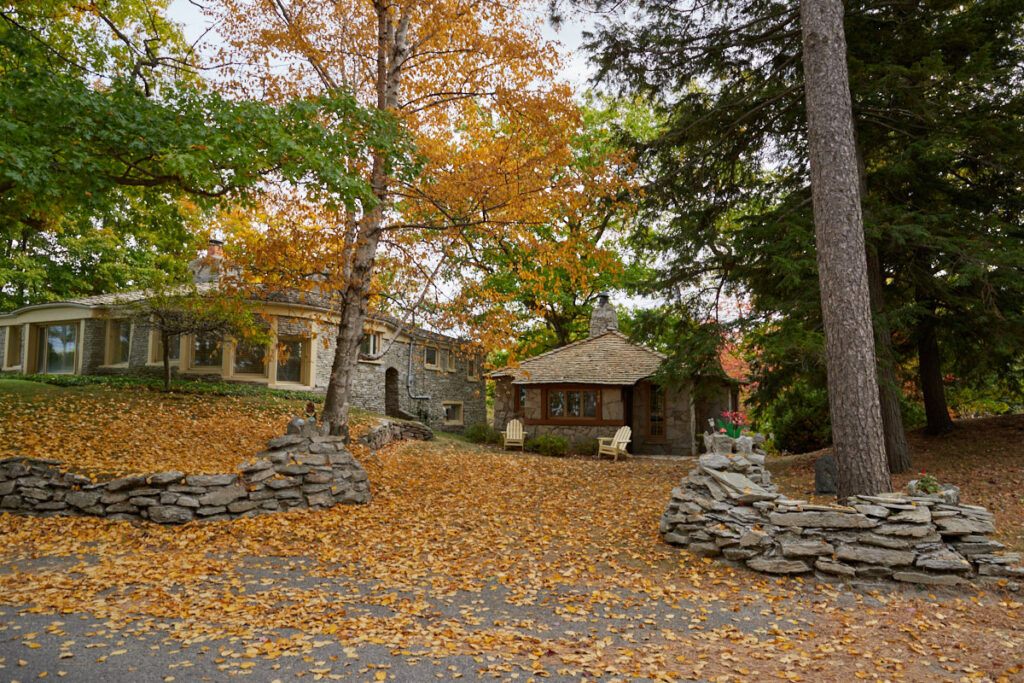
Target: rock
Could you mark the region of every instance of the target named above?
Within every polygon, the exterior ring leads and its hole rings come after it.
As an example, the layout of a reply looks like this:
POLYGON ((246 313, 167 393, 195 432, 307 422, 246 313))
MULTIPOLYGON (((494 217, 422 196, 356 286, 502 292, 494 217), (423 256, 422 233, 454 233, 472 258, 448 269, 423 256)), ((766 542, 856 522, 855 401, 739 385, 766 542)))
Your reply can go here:
POLYGON ((739 541, 739 545, 744 548, 767 547, 772 545, 772 539, 770 535, 761 531, 751 529, 741 535, 739 541))
POLYGON ((771 513, 769 519, 772 524, 779 526, 791 526, 806 528, 870 528, 878 526, 878 521, 858 513, 831 512, 809 511, 809 512, 771 513))
POLYGON ((273 438, 267 442, 266 446, 268 450, 274 450, 303 443, 304 437, 298 434, 288 434, 273 438))
POLYGON ((195 514, 199 516, 206 517, 222 514, 227 510, 226 506, 207 506, 205 507, 201 507, 195 511, 195 514))
POLYGON ((294 457, 297 464, 309 466, 324 466, 328 465, 328 459, 323 455, 310 453, 312 454, 299 454, 294 457))
POLYGON ((235 514, 249 511, 258 507, 261 503, 249 500, 238 500, 228 504, 226 509, 235 514))
POLYGON ((257 459, 249 463, 244 465, 239 468, 242 473, 247 475, 265 471, 274 465, 267 459, 257 459))
POLYGON ((106 510, 108 514, 127 513, 138 513, 138 507, 126 502, 122 502, 107 506, 106 510))
POLYGON ((139 507, 146 507, 159 505, 159 501, 156 497, 142 496, 132 496, 128 502, 139 507))
POLYGON ((334 500, 330 492, 326 490, 308 495, 307 496, 307 501, 310 506, 325 507, 329 507, 334 504, 334 500))
POLYGON ((766 459, 765 455, 756 453, 744 453, 744 455, 753 465, 762 467, 765 465, 766 459))
POLYGON ((310 467, 303 465, 293 464, 276 468, 276 470, 279 474, 292 475, 304 475, 311 471, 310 467))
POLYGON ((247 495, 247 491, 242 486, 228 486, 211 492, 198 498, 198 501, 201 506, 225 506, 234 501, 247 495))
POLYGON ((921 572, 907 571, 898 571, 892 574, 892 578, 897 581, 927 585, 943 585, 948 586, 957 585, 964 582, 964 579, 955 575, 947 574, 930 574, 921 572))
POLYGON ((988 554, 978 555, 973 558, 975 562, 979 563, 998 564, 1016 564, 1020 563, 1021 557, 1019 553, 1008 553, 1003 555, 988 554))
POLYGON ((783 555, 787 557, 812 557, 822 555, 830 555, 835 551, 834 546, 823 541, 815 541, 810 540, 798 542, 781 543, 781 550, 783 555))
POLYGON ((756 557, 746 561, 746 565, 753 570, 767 573, 778 574, 785 574, 800 573, 810 571, 810 567, 805 562, 797 560, 788 560, 779 558, 763 557, 756 557))
POLYGON ((191 496, 185 495, 179 495, 177 499, 175 504, 182 507, 193 508, 199 508, 200 505, 197 499, 191 496))
POLYGON ((863 566, 855 567, 855 573, 858 578, 867 579, 885 579, 891 577, 893 571, 890 567, 871 565, 869 566, 863 566))
POLYGON ((1019 578, 1024 578, 1024 567, 1015 567, 999 564, 980 564, 978 571, 979 575, 988 576, 1010 577, 1019 578))
POLYGON ((855 568, 850 566, 824 558, 818 558, 814 565, 816 569, 825 573, 843 576, 852 577, 856 574, 855 568))
POLYGON ((669 544, 679 546, 687 546, 690 542, 690 537, 687 535, 674 532, 670 532, 663 535, 663 540, 669 544))
POLYGON ((835 459, 833 455, 828 454, 819 457, 815 462, 815 491, 820 494, 831 494, 837 491, 835 482, 836 476, 836 470, 835 459))
POLYGON ((192 510, 187 508, 171 505, 158 505, 149 508, 149 519, 155 523, 166 524, 181 524, 189 522, 194 519, 194 514, 192 510))
POLYGON ((303 481, 307 483, 328 483, 333 482, 334 478, 333 473, 329 470, 324 471, 312 471, 304 476, 303 481))
POLYGON ((289 422, 286 428, 286 435, 299 435, 306 423, 305 419, 298 417, 294 417, 289 422))
POLYGON ((918 556, 914 564, 920 568, 942 571, 962 571, 971 569, 971 563, 965 558, 958 553, 945 548, 936 551, 918 556))
POLYGON ((751 503, 756 501, 777 499, 779 494, 770 492, 758 485, 742 474, 735 472, 708 470, 708 474, 723 487, 728 497, 735 499, 743 498, 742 503, 751 503))
POLYGON ((857 511, 872 517, 885 518, 889 516, 890 510, 884 506, 869 504, 858 504, 853 506, 857 511))
POLYGON ((753 453, 754 441, 753 437, 749 436, 740 436, 735 439, 735 444, 736 452, 746 456, 753 453))
POLYGON ((81 509, 93 507, 100 501, 101 493, 94 491, 71 491, 65 497, 65 501, 70 505, 81 509))
POLYGON ((146 484, 146 478, 140 475, 136 475, 112 480, 106 483, 106 490, 110 492, 115 492, 131 488, 136 488, 146 484))
POLYGON ((926 524, 932 521, 932 517, 930 509, 923 505, 919 505, 910 510, 902 511, 888 518, 887 522, 894 523, 903 523, 926 524))
POLYGON ((954 517, 950 518, 943 518, 935 520, 935 525, 941 534, 948 535, 981 534, 991 533, 995 532, 995 527, 991 522, 983 520, 971 519, 960 517, 954 517))
POLYGON ((725 470, 729 468, 730 464, 729 457, 715 452, 711 452, 701 455, 698 459, 698 463, 701 467, 713 470, 725 470))
POLYGON ((892 524, 882 524, 873 531, 878 534, 905 537, 914 537, 919 538, 928 536, 934 533, 928 525, 892 524))
POLYGON ((236 483, 238 479, 237 475, 233 474, 219 474, 215 475, 190 475, 186 477, 186 484, 190 486, 200 487, 217 486, 224 486, 236 483))
POLYGON ((910 551, 887 549, 878 547, 846 544, 839 547, 836 553, 837 559, 850 561, 863 562, 869 564, 887 566, 886 567, 912 565, 916 556, 910 551))
POLYGON ((274 490, 278 490, 300 486, 302 482, 301 478, 291 477, 284 477, 280 478, 268 479, 266 482, 267 487, 274 490))
POLYGON ((713 543, 703 542, 695 542, 690 544, 687 548, 688 551, 697 556, 710 557, 718 556, 721 552, 717 545, 713 543))
POLYGON ((733 560, 747 560, 759 554, 760 550, 756 548, 746 548, 731 546, 732 547, 727 547, 722 550, 723 555, 728 559, 733 560))
POLYGON ((173 484, 180 483, 186 477, 183 473, 175 471, 166 471, 164 472, 156 473, 147 478, 147 483, 153 486, 165 486, 169 484, 173 484))
POLYGON ((258 483, 269 479, 277 475, 275 469, 270 468, 255 472, 246 476, 247 480, 251 483, 258 483))
POLYGON ((712 436, 712 449, 714 453, 719 454, 728 455, 732 453, 734 444, 733 438, 725 434, 717 433, 712 436))
POLYGON ((893 536, 888 536, 872 533, 865 533, 857 536, 857 541, 861 543, 893 549, 904 550, 908 550, 918 543, 919 539, 910 539, 893 536))
POLYGON ((14 490, 16 482, 13 480, 9 480, 5 481, 0 481, 0 496, 10 495, 14 490))

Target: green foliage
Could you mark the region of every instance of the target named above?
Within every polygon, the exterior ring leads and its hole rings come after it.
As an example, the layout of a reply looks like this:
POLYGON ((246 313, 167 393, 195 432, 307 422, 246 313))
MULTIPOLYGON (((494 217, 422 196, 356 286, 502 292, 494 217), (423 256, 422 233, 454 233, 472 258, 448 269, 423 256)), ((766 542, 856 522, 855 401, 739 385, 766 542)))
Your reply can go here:
POLYGON ((573 443, 572 448, 572 452, 582 455, 588 455, 592 456, 598 454, 599 444, 598 439, 584 439, 573 443))
POLYGON ((827 391, 823 388, 812 386, 805 382, 799 380, 770 404, 765 416, 773 434, 774 445, 777 450, 798 453, 820 450, 831 444, 831 427, 827 391))
POLYGON ((539 453, 543 455, 557 457, 563 457, 567 455, 569 450, 569 444, 567 439, 558 435, 546 434, 541 434, 525 441, 524 449, 528 451, 539 453))
POLYGON ((464 430, 463 435, 466 439, 473 443, 502 444, 502 433, 486 423, 479 423, 469 426, 464 430))
POLYGON ((924 473, 923 472, 917 482, 916 488, 921 492, 928 494, 935 494, 941 492, 941 487, 935 476, 924 473))
POLYGON ((369 149, 388 149, 398 177, 415 168, 407 138, 394 117, 365 110, 347 93, 286 101, 278 105, 226 98, 208 89, 183 60, 183 43, 176 29, 162 18, 160 7, 129 0, 108 0, 83 6, 60 0, 28 0, 0 13, 0 252, 0 311, 31 303, 133 287, 169 267, 169 258, 189 251, 189 231, 224 201, 245 201, 274 183, 299 186, 309 199, 331 205, 370 207, 377 201, 357 168, 369 149))
MULTIPOLYGON (((273 389, 249 383, 237 383, 217 382, 200 379, 173 379, 169 390, 177 393, 192 394, 205 394, 223 396, 268 396, 309 401, 321 404, 324 400, 324 394, 314 392, 273 389)), ((35 374, 19 375, 4 375, 5 379, 19 380, 61 387, 103 386, 119 388, 142 388, 156 390, 163 390, 163 380, 155 377, 139 376, 120 376, 58 375, 35 374)))

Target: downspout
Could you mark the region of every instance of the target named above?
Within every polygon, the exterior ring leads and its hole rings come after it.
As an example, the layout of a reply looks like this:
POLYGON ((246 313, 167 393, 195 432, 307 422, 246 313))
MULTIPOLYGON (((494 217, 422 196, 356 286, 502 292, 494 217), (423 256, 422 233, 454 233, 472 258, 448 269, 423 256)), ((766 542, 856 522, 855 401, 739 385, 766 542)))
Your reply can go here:
POLYGON ((431 395, 415 395, 412 388, 413 376, 412 372, 413 368, 413 356, 414 344, 411 338, 410 340, 409 345, 409 364, 407 376, 407 392, 410 399, 419 400, 431 400, 431 395))

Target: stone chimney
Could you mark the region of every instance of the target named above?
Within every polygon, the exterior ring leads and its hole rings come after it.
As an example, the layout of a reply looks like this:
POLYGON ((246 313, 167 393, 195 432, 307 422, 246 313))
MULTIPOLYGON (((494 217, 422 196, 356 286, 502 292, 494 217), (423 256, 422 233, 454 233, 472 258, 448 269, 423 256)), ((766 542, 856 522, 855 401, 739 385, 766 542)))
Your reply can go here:
POLYGON ((602 292, 597 295, 597 302, 594 307, 590 322, 590 337, 596 337, 612 330, 618 330, 617 312, 615 308, 609 301, 609 294, 602 292))
POLYGON ((190 262, 188 267, 196 284, 215 281, 220 277, 221 262, 224 258, 223 241, 210 238, 205 253, 190 262))

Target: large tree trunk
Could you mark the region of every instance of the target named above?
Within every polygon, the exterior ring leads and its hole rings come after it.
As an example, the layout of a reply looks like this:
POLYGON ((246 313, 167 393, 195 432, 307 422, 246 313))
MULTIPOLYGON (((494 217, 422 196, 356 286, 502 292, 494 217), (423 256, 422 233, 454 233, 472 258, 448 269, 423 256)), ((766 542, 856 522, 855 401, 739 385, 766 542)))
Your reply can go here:
MULTIPOLYGON (((389 183, 385 172, 386 161, 381 154, 374 154, 370 180, 374 195, 379 202, 362 220, 350 246, 351 258, 346 267, 346 285, 340 297, 340 318, 337 329, 335 350, 322 419, 332 435, 349 436, 348 423, 352 380, 357 367, 359 347, 361 343, 377 249, 388 203, 389 183)), ((408 53, 407 39, 410 16, 407 9, 396 25, 392 20, 390 6, 381 0, 375 0, 374 5, 378 21, 377 66, 376 92, 378 109, 382 111, 396 111, 403 65, 408 53)))
POLYGON ((939 435, 949 432, 953 427, 945 397, 940 352, 936 333, 937 323, 933 317, 926 317, 918 323, 918 333, 919 377, 923 395, 926 418, 926 434, 939 435))
POLYGON ((877 381, 875 354, 849 86, 841 0, 801 0, 801 18, 812 193, 825 341, 829 396, 837 470, 837 495, 840 501, 857 494, 875 494, 891 490, 886 459, 877 381))
POLYGON ((895 371, 896 363, 892 348, 891 331, 881 316, 884 306, 883 283, 880 261, 874 249, 868 249, 867 260, 869 288, 872 309, 875 315, 874 324, 878 372, 879 397, 882 416, 885 446, 889 472, 893 474, 909 471, 912 466, 902 416, 899 397, 899 386, 895 371))

